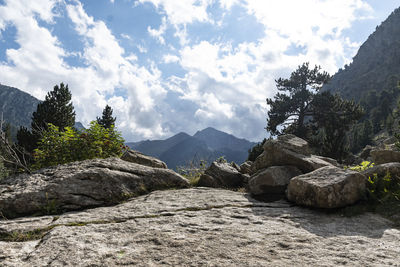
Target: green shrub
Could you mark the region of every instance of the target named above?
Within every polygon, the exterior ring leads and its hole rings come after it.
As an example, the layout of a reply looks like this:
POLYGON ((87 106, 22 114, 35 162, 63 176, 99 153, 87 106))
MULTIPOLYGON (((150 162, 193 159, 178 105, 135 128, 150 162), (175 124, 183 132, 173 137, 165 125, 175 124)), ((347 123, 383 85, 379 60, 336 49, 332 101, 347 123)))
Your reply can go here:
POLYGON ((384 177, 379 177, 375 173, 372 177, 368 177, 367 190, 368 188, 368 199, 373 202, 384 203, 388 202, 399 201, 400 205, 400 182, 392 177, 392 176, 388 171, 384 177))
POLYGON ((345 167, 351 170, 360 172, 373 167, 374 165, 374 163, 369 161, 364 161, 359 165, 351 167, 345 167))
POLYGON ((106 129, 95 121, 90 122, 90 128, 80 131, 70 127, 65 127, 64 131, 60 131, 58 127, 48 123, 48 129, 42 133, 42 137, 39 141, 38 148, 34 150, 34 168, 36 169, 70 162, 96 158, 105 158, 113 156, 121 156, 123 151, 125 148, 124 141, 119 132, 115 131, 114 126, 106 129))

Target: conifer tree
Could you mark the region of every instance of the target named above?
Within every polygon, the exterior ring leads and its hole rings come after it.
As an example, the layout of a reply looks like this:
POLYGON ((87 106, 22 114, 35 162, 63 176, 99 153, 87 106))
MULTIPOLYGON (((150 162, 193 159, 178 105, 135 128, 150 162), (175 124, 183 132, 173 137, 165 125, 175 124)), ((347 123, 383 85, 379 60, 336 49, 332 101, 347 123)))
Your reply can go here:
POLYGON ((97 117, 97 121, 99 125, 103 126, 105 129, 109 129, 114 125, 115 125, 116 118, 112 116, 113 111, 111 107, 107 105, 106 106, 103 110, 101 118, 97 117))
POLYGON ((73 127, 75 123, 75 113, 73 105, 71 101, 71 93, 68 88, 68 86, 61 83, 60 86, 56 85, 46 96, 44 101, 38 104, 37 109, 32 116, 31 127, 31 131, 24 127, 19 128, 17 135, 18 144, 25 148, 26 151, 30 153, 37 147, 37 143, 41 136, 41 132, 47 130, 48 123, 51 123, 59 128, 60 131, 63 131, 65 127, 73 127))
POLYGON ((62 131, 66 127, 73 127, 75 123, 75 113, 73 105, 71 101, 71 93, 69 90, 68 86, 61 83, 60 86, 56 85, 46 96, 45 100, 41 103, 38 104, 36 112, 33 113, 32 118, 31 126, 34 131, 39 131, 47 129, 47 124, 51 123, 56 126, 62 131))
POLYGON ((299 68, 292 73, 289 79, 280 78, 275 81, 277 88, 280 92, 275 95, 273 99, 266 99, 267 103, 270 107, 268 114, 268 123, 266 129, 274 135, 281 134, 285 128, 287 133, 289 132, 304 138, 306 135, 306 130, 304 126, 304 121, 306 116, 311 115, 309 107, 312 101, 314 96, 324 84, 330 80, 331 76, 326 72, 322 72, 320 67, 316 66, 312 69, 309 68, 309 63, 303 63, 299 68), (278 129, 283 127, 283 130, 278 129))

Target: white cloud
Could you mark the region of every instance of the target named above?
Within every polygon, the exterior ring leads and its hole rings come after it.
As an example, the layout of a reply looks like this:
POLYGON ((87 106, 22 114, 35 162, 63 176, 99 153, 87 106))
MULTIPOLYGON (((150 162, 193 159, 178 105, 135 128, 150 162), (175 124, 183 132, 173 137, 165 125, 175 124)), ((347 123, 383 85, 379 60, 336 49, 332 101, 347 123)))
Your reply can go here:
POLYGON ((179 61, 179 57, 178 57, 175 55, 167 54, 163 56, 163 62, 167 64, 170 63, 180 62, 179 61))
MULTIPOLYGON (((258 140, 265 136, 266 97, 272 97, 276 91, 274 80, 279 77, 286 77, 300 64, 305 61, 321 65, 323 69, 332 73, 351 59, 359 45, 353 42, 344 34, 354 21, 368 16, 372 10, 363 0, 306 0, 302 1, 288 0, 277 1, 269 0, 153 0, 141 0, 134 3, 152 3, 160 14, 162 23, 158 29, 147 27, 147 32, 161 43, 165 53, 157 59, 147 59, 146 64, 152 60, 159 60, 148 67, 143 67, 136 54, 120 45, 114 35, 104 22, 89 16, 78 0, 65 2, 61 0, 5 0, 5 6, 0 6, 0 30, 11 24, 17 28, 16 41, 21 47, 6 50, 7 62, 0 63, 0 79, 2 83, 15 86, 42 98, 48 90, 62 81, 69 84, 79 120, 86 123, 98 116, 106 103, 111 105, 117 118, 117 124, 129 141, 146 138, 159 138, 181 131, 193 132, 210 125, 242 137, 258 140), (262 32, 257 40, 236 43, 218 38, 202 39, 192 35, 191 24, 213 27, 214 20, 225 20, 234 5, 240 6, 261 25, 262 32), (76 32, 84 43, 83 51, 66 51, 51 31, 37 21, 41 20, 53 24, 57 5, 66 10, 76 32), (179 63, 184 72, 180 77, 172 76, 164 79, 157 65, 161 63, 179 63), (65 59, 74 55, 85 61, 85 66, 71 67, 65 59), (222 17, 213 18, 213 12, 206 13, 211 6, 222 8, 222 17), (170 25, 175 31, 174 36, 179 39, 179 44, 170 41, 167 29, 170 25), (115 89, 123 90, 123 96, 115 94, 115 89)), ((118 37, 127 40, 141 53, 140 59, 154 54, 146 45, 146 39, 135 44, 136 38, 120 33, 118 37)))
POLYGON ((1 21, 15 26, 17 34, 15 41, 21 46, 17 49, 7 49, 7 63, 0 63, 0 79, 2 83, 18 87, 42 99, 46 93, 56 84, 63 82, 68 84, 73 96, 73 101, 79 120, 86 124, 100 114, 106 103, 112 103, 119 128, 129 140, 146 137, 150 138, 165 135, 161 126, 161 116, 155 111, 157 103, 167 94, 160 81, 160 71, 153 65, 150 70, 134 64, 137 58, 132 52, 125 56, 125 51, 118 43, 116 39, 103 21, 97 21, 86 13, 83 7, 79 2, 65 5, 69 18, 73 21, 76 31, 84 41, 84 51, 80 54, 87 67, 71 67, 63 59, 71 54, 62 48, 58 39, 46 28, 39 25, 37 19, 42 18, 50 22, 55 14, 50 15, 56 1, 44 0, 37 0, 35 5, 27 5, 24 0, 13 0, 0 7, 0 15, 1 21), (107 96, 115 94, 115 88, 125 89, 126 97, 114 96, 107 100, 107 96))
POLYGON ((158 40, 161 44, 165 44, 165 40, 163 37, 167 28, 166 19, 164 16, 162 19, 162 22, 158 30, 156 29, 154 29, 149 26, 147 29, 150 35, 158 40))
POLYGON ((140 3, 144 3, 148 2, 153 4, 157 9, 161 9, 165 11, 171 24, 177 25, 180 24, 186 24, 191 23, 195 21, 202 22, 211 22, 207 12, 207 6, 213 1, 211 0, 156 0, 139 0, 140 3))

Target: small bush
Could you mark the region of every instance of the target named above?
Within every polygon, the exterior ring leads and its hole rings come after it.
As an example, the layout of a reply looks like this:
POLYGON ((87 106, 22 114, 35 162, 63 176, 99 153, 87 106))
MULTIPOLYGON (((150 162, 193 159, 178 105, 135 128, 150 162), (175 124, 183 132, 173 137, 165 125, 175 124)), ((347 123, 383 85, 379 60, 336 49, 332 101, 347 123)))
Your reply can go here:
POLYGON ((108 129, 106 129, 95 121, 92 121, 89 129, 80 131, 69 127, 65 127, 64 131, 60 131, 59 128, 52 124, 48 124, 48 130, 44 131, 38 144, 38 148, 34 150, 34 158, 35 162, 33 167, 36 169, 70 162, 96 158, 105 158, 113 156, 121 156, 124 148, 124 141, 119 132, 115 131, 114 126, 108 129))
POLYGON ((199 180, 201 175, 204 174, 204 173, 208 166, 206 161, 204 160, 199 160, 201 161, 197 164, 193 162, 193 161, 188 164, 188 166, 181 166, 177 167, 177 172, 184 177, 189 180, 189 182, 192 186, 196 186, 199 180))
POLYGON ((387 172, 384 177, 379 177, 375 173, 372 177, 368 177, 368 184, 367 182, 368 194, 369 194, 368 199, 373 202, 384 203, 388 202, 399 201, 400 205, 400 182, 393 178, 391 174, 387 172))
POLYGON ((359 165, 351 167, 345 167, 347 168, 354 171, 361 172, 368 169, 373 167, 374 165, 374 163, 369 161, 364 161, 359 165))

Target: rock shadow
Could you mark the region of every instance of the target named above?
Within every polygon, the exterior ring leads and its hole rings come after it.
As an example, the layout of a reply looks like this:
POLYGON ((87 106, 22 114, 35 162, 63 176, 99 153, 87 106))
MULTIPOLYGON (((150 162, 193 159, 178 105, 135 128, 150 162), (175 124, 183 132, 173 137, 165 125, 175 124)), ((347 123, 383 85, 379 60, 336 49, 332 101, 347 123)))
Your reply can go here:
POLYGON ((254 215, 263 217, 267 220, 271 220, 271 217, 276 220, 282 222, 289 221, 291 225, 301 228, 313 234, 326 238, 340 236, 361 236, 378 239, 381 238, 386 230, 395 228, 394 223, 377 214, 367 212, 351 216, 347 216, 343 215, 343 209, 328 210, 322 209, 315 209, 296 205, 290 202, 283 196, 259 196, 255 197, 249 194, 244 195, 252 204, 251 208, 254 215))

